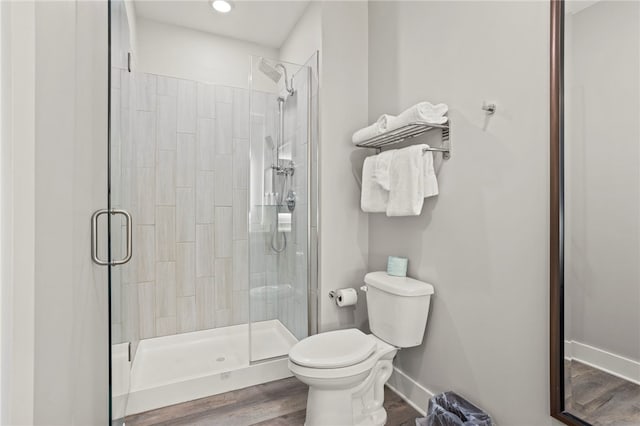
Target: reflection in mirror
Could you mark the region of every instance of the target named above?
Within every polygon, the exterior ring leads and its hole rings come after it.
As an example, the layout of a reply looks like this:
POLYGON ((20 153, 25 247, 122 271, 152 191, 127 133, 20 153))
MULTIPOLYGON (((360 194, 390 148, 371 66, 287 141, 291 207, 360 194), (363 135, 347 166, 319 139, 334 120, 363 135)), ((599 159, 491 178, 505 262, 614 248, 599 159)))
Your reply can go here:
POLYGON ((565 411, 593 425, 640 425, 640 133, 639 129, 640 107, 639 77, 640 73, 640 3, 633 1, 571 1, 566 3, 564 23, 564 169, 565 236, 564 289, 565 411))

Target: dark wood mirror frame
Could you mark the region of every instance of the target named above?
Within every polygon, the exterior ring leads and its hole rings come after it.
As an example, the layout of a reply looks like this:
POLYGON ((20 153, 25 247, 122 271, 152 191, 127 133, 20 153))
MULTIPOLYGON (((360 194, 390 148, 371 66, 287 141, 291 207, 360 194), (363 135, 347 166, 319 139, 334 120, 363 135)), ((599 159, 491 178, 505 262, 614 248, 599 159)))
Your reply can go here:
POLYGON ((564 58, 564 0, 550 0, 550 7, 550 413, 552 417, 568 425, 589 426, 586 422, 564 410, 565 405, 564 398, 564 307, 564 204, 563 154, 564 140, 563 136, 564 110, 563 88, 564 58))

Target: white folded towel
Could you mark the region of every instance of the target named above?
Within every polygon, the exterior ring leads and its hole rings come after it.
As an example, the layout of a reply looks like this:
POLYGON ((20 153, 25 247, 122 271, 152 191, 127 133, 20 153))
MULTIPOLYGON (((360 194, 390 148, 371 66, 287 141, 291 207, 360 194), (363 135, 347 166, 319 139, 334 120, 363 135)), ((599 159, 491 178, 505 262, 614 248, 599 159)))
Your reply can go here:
POLYGON ((434 105, 428 102, 421 102, 404 111, 393 120, 393 129, 413 122, 420 121, 436 124, 443 124, 447 122, 447 118, 446 115, 448 111, 448 106, 445 104, 440 104, 434 105))
POLYGON ((376 161, 374 166, 373 177, 374 181, 378 183, 382 188, 388 191, 390 190, 390 172, 391 162, 393 157, 397 150, 389 150, 381 153, 375 156, 376 161))
POLYGON ((387 114, 382 114, 376 122, 370 125, 355 132, 352 136, 352 143, 357 144, 363 142, 380 134, 385 132, 395 121, 395 117, 387 114))
POLYGON ((278 232, 291 232, 292 228, 292 217, 291 213, 278 213, 278 229, 277 227, 278 232))
MULTIPOLYGON (((433 152, 428 151, 423 153, 423 165, 424 175, 423 190, 423 194, 424 198, 433 196, 438 195, 439 192, 437 178, 435 173, 434 164, 433 152)), ((420 145, 424 148, 428 148, 428 145, 420 145)))
POLYGON ((374 180, 373 176, 378 156, 371 156, 364 159, 362 178, 361 201, 361 208, 364 212, 371 213, 379 213, 386 212, 389 194, 389 192, 385 190, 374 180))
POLYGON ((386 212, 387 216, 415 216, 420 215, 424 200, 424 180, 425 174, 424 167, 425 163, 422 150, 425 145, 414 145, 397 151, 392 159, 390 173, 390 189, 388 202, 386 212))

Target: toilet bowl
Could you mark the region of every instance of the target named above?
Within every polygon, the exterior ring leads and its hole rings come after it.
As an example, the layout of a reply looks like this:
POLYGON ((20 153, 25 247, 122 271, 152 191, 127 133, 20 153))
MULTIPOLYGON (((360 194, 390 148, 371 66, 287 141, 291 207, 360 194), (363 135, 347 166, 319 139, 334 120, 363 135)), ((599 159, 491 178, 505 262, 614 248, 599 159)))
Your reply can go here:
POLYGON ((307 403, 306 426, 325 426, 384 425, 386 421, 386 412, 383 407, 384 397, 384 385, 392 373, 392 360, 399 349, 371 335, 366 335, 356 328, 322 333, 305 339, 293 348, 289 356, 289 368, 298 379, 310 386, 307 403))
POLYGON ((384 406, 384 385, 391 375, 393 367, 392 362, 399 349, 421 345, 424 335, 433 287, 429 284, 406 277, 392 277, 383 272, 373 272, 366 275, 364 280, 366 285, 361 288, 366 294, 371 334, 366 334, 355 328, 326 332, 305 338, 293 346, 289 354, 289 369, 301 381, 309 386, 305 426, 383 426, 387 418, 384 406))

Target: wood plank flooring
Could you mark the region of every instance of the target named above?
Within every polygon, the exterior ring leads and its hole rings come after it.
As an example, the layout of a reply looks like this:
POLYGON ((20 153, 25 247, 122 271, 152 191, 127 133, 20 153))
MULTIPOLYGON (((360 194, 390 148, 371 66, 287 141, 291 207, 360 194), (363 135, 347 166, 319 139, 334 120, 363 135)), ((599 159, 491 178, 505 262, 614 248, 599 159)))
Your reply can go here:
MULTIPOLYGON (((188 402, 127 417, 125 421, 127 426, 179 426, 183 425, 204 426, 216 425, 233 426, 291 426, 304 424, 307 394, 307 386, 294 378, 281 380, 188 402)), ((420 417, 419 413, 388 388, 385 388, 385 406, 388 417, 387 426, 413 426, 415 418, 420 417)))
POLYGON ((567 362, 565 364, 565 405, 567 411, 595 426, 640 426, 640 386, 597 369, 575 361, 567 362))

